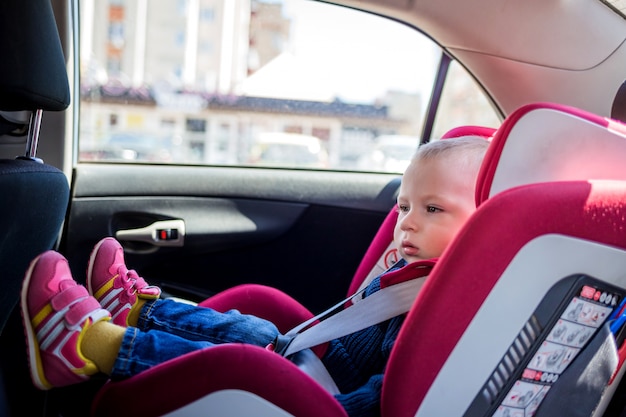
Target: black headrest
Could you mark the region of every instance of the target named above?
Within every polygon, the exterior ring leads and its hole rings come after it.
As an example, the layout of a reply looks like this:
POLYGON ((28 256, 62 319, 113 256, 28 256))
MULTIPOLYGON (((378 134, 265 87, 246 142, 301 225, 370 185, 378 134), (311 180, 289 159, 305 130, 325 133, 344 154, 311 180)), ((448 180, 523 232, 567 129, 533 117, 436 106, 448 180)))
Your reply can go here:
POLYGON ((69 105, 70 99, 69 87, 64 56, 50 0, 0 0, 0 111, 34 110, 38 109, 56 111, 64 110, 69 105))

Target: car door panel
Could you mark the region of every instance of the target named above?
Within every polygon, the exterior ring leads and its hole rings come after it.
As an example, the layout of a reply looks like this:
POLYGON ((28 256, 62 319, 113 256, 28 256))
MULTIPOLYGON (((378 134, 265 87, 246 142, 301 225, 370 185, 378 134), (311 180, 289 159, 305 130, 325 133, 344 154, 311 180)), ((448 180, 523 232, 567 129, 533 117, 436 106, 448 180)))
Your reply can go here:
POLYGON ((91 198, 75 200, 73 211, 75 219, 74 230, 69 231, 70 235, 81 236, 83 230, 87 230, 92 218, 108 218, 106 233, 125 243, 127 252, 151 254, 160 248, 181 246, 190 251, 212 252, 230 248, 265 242, 282 234, 301 216, 307 205, 282 202, 272 202, 238 199, 190 197, 180 197, 151 197, 91 198), (159 237, 156 232, 169 233, 170 237, 159 237))
POLYGON ((353 273, 382 220, 394 203, 400 179, 397 175, 275 169, 105 164, 79 164, 74 173, 72 200, 61 249, 68 258, 73 272, 79 280, 83 279, 91 248, 103 236, 116 236, 125 246, 127 263, 150 281, 162 286, 166 292, 196 301, 237 284, 255 282, 280 288, 302 302, 312 310, 320 310, 336 302, 344 296, 353 273), (179 220, 185 231, 181 244, 160 246, 146 238, 146 230, 137 237, 124 236, 125 231, 146 228, 151 232, 150 225, 179 220))

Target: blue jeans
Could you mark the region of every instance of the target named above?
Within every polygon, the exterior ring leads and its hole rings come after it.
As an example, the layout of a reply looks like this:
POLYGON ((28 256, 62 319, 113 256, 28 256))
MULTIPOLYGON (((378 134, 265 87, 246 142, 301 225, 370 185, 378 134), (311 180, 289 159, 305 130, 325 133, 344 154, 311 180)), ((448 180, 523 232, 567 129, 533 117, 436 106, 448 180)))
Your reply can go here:
POLYGON ((129 327, 126 332, 111 374, 111 379, 124 379, 137 374, 151 367, 190 352, 223 343, 245 343, 266 347, 280 333, 275 325, 268 321, 254 316, 242 314, 235 310, 221 313, 211 309, 165 299, 153 301, 148 301, 143 307, 136 327, 129 327))

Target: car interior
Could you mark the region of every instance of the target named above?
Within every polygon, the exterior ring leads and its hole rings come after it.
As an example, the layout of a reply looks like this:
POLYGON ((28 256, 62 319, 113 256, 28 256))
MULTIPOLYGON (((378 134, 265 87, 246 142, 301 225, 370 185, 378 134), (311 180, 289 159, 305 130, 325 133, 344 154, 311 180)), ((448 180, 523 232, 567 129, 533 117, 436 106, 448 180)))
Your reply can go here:
MULTIPOLYGON (((620 0, 502 2, 438 0, 231 1, 205 0, 4 0, 0 6, 0 183, 4 232, 0 241, 0 416, 321 416, 347 416, 337 399, 301 365, 261 347, 226 344, 184 355, 124 381, 110 381, 102 374, 83 384, 39 392, 30 381, 19 305, 21 284, 31 259, 51 248, 67 256, 74 278, 83 284, 91 248, 104 236, 114 236, 124 245, 126 263, 170 297, 222 311, 233 309, 271 319, 285 334, 310 319, 323 324, 331 306, 353 323, 351 296, 398 259, 392 240, 404 160, 387 161, 379 150, 385 139, 408 138, 420 143, 473 134, 492 142, 477 180, 476 211, 435 265, 425 263, 389 276, 386 293, 417 284, 386 370, 382 388, 380 416, 626 416, 625 335, 621 322, 626 298, 626 179, 626 5, 620 0), (314 152, 315 162, 282 150, 284 137, 299 141, 298 153, 314 152), (257 155, 265 137, 282 138, 268 152, 270 163, 257 155), (304 39, 299 24, 314 31, 307 49, 296 49, 295 40, 304 39), (352 46, 342 47, 343 38, 354 37, 352 46), (278 75, 276 85, 269 82, 272 68, 278 75), (136 401, 137 395, 151 397, 149 402, 136 401), (373 98, 363 95, 379 87, 373 98)), ((316 357, 323 355, 326 339, 311 348, 316 357)), ((382 308, 373 308, 373 320, 382 320, 382 308)))

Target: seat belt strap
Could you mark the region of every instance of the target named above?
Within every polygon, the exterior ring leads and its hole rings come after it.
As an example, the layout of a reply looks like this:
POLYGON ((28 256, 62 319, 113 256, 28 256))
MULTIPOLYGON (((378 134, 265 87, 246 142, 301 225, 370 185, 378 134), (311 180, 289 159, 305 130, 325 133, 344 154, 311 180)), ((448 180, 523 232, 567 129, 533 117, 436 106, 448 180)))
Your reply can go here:
POLYGON ((278 339, 275 351, 287 357, 297 352, 363 329, 408 312, 427 277, 421 277, 409 280, 385 287, 345 308, 346 302, 351 301, 356 298, 362 296, 362 291, 337 304, 319 315, 297 326, 278 339), (338 312, 334 313, 337 309, 342 309, 338 312), (313 325, 316 321, 320 322, 313 325))

